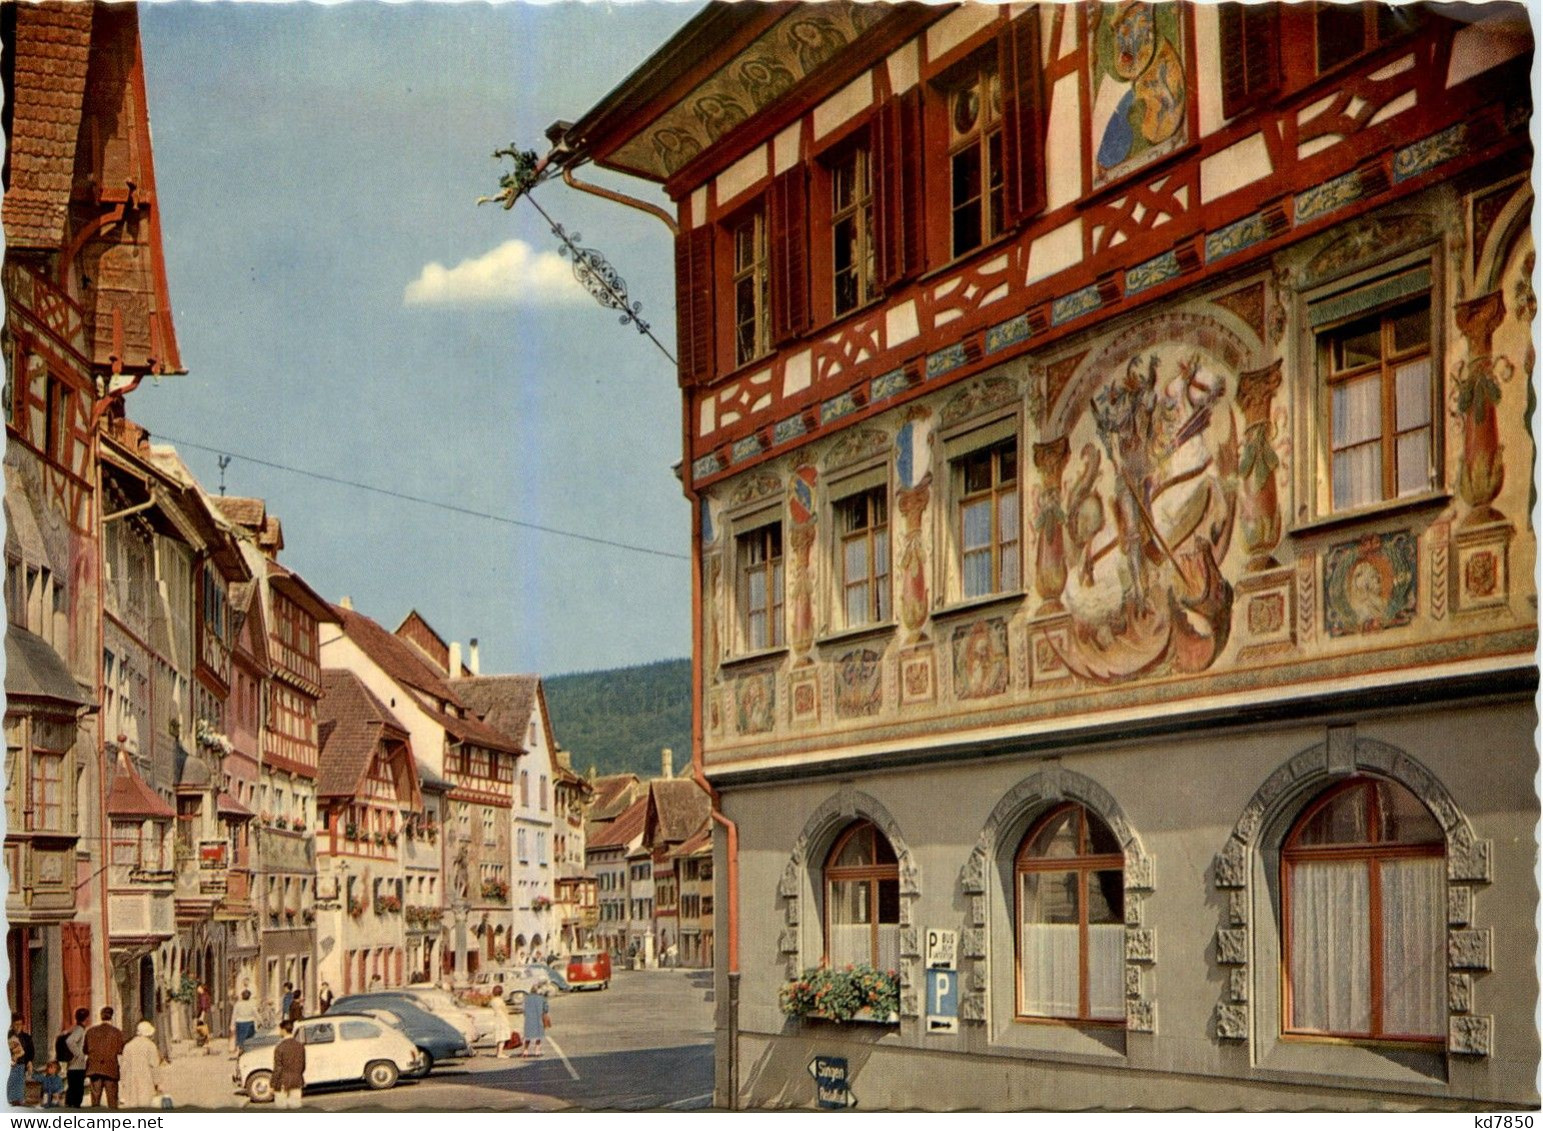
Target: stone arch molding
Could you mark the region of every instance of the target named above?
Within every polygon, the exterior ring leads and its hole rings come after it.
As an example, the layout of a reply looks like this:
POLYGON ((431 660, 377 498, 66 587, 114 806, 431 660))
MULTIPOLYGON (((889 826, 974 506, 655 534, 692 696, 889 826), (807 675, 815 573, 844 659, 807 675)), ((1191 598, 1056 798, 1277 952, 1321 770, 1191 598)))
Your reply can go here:
POLYGON ((1121 843, 1124 856, 1126 1030, 1151 1033, 1156 1031, 1156 1006, 1154 992, 1155 941, 1153 928, 1143 926, 1143 906, 1155 889, 1155 863, 1116 800, 1104 788, 1090 778, 1059 766, 1049 766, 1020 781, 997 803, 960 875, 960 884, 968 899, 968 923, 961 936, 961 956, 968 966, 962 985, 960 1017, 967 1022, 984 1023, 987 1019, 987 988, 989 984, 989 917, 991 905, 987 890, 1005 837, 1018 829, 1028 815, 1064 801, 1078 801, 1102 820, 1121 843))
POLYGON ((845 786, 821 804, 807 820, 787 862, 776 894, 782 905, 783 928, 778 942, 789 980, 797 977, 809 965, 802 948, 805 891, 808 886, 819 885, 823 860, 811 858, 811 852, 826 849, 838 831, 859 818, 868 820, 885 836, 897 856, 899 885, 901 1016, 919 1016, 920 951, 919 934, 915 923, 914 904, 920 893, 919 874, 916 858, 886 806, 870 795, 845 786))
POLYGON ((1494 1018, 1473 1014, 1473 975, 1491 969, 1492 944, 1491 929, 1475 925, 1474 894, 1491 880, 1492 842, 1476 838, 1470 823, 1439 779, 1417 760, 1388 743, 1356 737, 1354 726, 1329 727, 1326 741, 1301 752, 1270 774, 1244 808, 1213 868, 1213 880, 1222 902, 1223 922, 1216 935, 1216 961, 1229 972, 1215 1015, 1217 1037, 1223 1041, 1247 1041, 1251 1030, 1249 961, 1255 903, 1251 889, 1252 862, 1261 848, 1264 830, 1291 806, 1298 805, 1330 783, 1362 770, 1388 778, 1410 790, 1435 816, 1445 833, 1447 874, 1448 1052, 1472 1056, 1489 1056, 1494 1018))

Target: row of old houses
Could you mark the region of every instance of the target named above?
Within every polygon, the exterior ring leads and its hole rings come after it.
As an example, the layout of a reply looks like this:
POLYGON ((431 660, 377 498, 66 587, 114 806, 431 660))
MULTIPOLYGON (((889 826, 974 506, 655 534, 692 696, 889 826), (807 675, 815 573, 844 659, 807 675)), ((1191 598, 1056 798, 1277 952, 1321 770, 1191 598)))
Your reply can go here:
POLYGON ((5 287, 6 828, 8 1007, 34 1033, 57 1031, 76 1008, 114 1005, 123 1024, 169 1016, 162 1039, 186 1035, 197 986, 208 987, 216 1033, 243 990, 271 1008, 289 984, 313 1001, 323 981, 338 995, 377 984, 472 977, 479 968, 586 944, 598 913, 595 884, 585 873, 584 810, 592 791, 557 745, 536 676, 482 676, 474 640, 467 661, 416 612, 392 632, 342 601, 333 605, 282 561, 283 526, 261 499, 210 496, 177 455, 128 418, 126 400, 144 377, 183 373, 166 281, 136 10, 132 6, 44 4, 5 8, 5 287))

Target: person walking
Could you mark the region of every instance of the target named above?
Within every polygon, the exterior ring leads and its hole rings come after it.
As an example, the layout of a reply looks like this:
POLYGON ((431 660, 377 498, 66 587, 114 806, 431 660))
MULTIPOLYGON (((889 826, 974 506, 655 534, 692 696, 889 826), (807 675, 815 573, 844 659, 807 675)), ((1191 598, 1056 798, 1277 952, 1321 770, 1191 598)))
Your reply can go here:
POLYGON ((146 1019, 137 1023, 135 1036, 124 1045, 120 1060, 119 1100, 125 1108, 148 1108, 157 1107, 163 1079, 163 1062, 160 1051, 155 1042, 155 1026, 146 1019))
POLYGON ((124 1034, 112 1023, 115 1013, 111 1006, 102 1009, 99 1015, 100 1023, 86 1031, 84 1046, 87 1063, 87 1077, 90 1087, 93 1108, 102 1107, 105 1100, 106 1107, 117 1109, 119 1105, 120 1058, 125 1046, 124 1034))
POLYGON ((85 1042, 90 1011, 86 1008, 77 1008, 74 1013, 74 1025, 63 1036, 64 1048, 55 1051, 59 1053, 68 1052, 68 1056, 59 1056, 65 1067, 66 1086, 64 1103, 66 1107, 80 1109, 84 1100, 87 1066, 85 1042))
POLYGON ((273 1053, 273 1072, 271 1080, 275 1108, 299 1108, 303 1089, 306 1064, 305 1046, 294 1036, 294 1023, 286 1019, 280 1025, 281 1039, 273 1053))
POLYGON ((329 1011, 335 999, 333 992, 331 991, 329 983, 322 982, 320 988, 318 998, 318 1007, 319 1013, 324 1014, 329 1011))
POLYGON ((35 1057, 35 1046, 22 1018, 18 1016, 12 1019, 8 1035, 8 1047, 10 1055, 10 1070, 7 1086, 7 1103, 13 1107, 24 1106, 27 1076, 35 1057))
POLYGON ((246 1044, 256 1032, 257 1022, 257 1007, 249 989, 244 989, 232 1008, 232 1039, 238 1056, 244 1049, 246 1044))
POLYGON ((283 991, 278 1018, 281 1022, 289 1017, 294 994, 294 988, 292 983, 286 981, 283 985, 283 991))
POLYGON ((494 1015, 493 1033, 496 1044, 495 1057, 503 1060, 509 1056, 512 1033, 512 1023, 505 997, 504 987, 501 983, 494 986, 488 1004, 494 1015))
POLYGON ((526 996, 523 1007, 522 1033, 525 1047, 520 1055, 524 1058, 540 1057, 542 1053, 542 1041, 545 1031, 550 1025, 548 1003, 546 995, 550 986, 549 982, 541 981, 526 996))

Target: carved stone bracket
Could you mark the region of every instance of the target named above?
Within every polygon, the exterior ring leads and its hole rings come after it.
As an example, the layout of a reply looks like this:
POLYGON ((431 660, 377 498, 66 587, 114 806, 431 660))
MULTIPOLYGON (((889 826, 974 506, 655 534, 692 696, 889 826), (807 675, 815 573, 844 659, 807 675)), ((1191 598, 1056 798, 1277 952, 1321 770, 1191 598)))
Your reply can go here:
POLYGON ((1225 896, 1223 921, 1215 936, 1215 962, 1229 968, 1223 998, 1214 1012, 1218 1040, 1247 1041, 1250 1032, 1249 1003, 1252 997, 1249 943, 1253 900, 1250 888, 1251 862, 1259 850, 1262 829, 1285 806, 1303 802, 1314 792, 1351 773, 1374 772, 1398 782, 1411 791, 1439 821, 1446 838, 1447 882, 1449 1051, 1477 1056, 1489 1055, 1492 1018, 1470 1016, 1474 1001, 1473 971, 1490 970, 1493 949, 1490 929, 1476 926, 1475 887, 1491 881, 1491 842, 1475 838, 1469 821, 1436 776, 1402 750, 1382 742, 1357 737, 1354 726, 1329 727, 1324 742, 1301 752, 1275 770, 1245 805, 1232 832, 1212 865, 1213 886, 1225 896))

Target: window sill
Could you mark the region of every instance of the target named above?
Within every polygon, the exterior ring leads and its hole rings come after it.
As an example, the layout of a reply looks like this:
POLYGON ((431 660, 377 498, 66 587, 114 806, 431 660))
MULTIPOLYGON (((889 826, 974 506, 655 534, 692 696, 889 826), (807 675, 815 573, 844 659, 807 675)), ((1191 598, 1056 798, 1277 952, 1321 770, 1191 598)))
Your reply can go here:
POLYGON ((1365 506, 1348 511, 1320 516, 1303 521, 1291 527, 1288 532, 1291 537, 1307 537, 1357 524, 1379 520, 1402 513, 1437 509, 1450 503, 1453 495, 1445 491, 1432 491, 1365 506))
POLYGON ((828 633, 816 639, 816 644, 822 646, 833 646, 867 638, 874 638, 893 634, 897 626, 897 622, 890 620, 861 625, 828 633))
POLYGON ((816 1022, 825 1025, 863 1024, 896 1027, 901 1023, 898 1013, 892 1012, 882 1017, 870 1009, 865 1008, 860 1010, 850 1018, 842 1019, 818 1012, 800 1015, 797 1020, 805 1023, 816 1022))
POLYGON ((741 654, 721 660, 719 664, 720 670, 727 671, 751 666, 757 663, 785 657, 789 650, 785 644, 774 647, 741 654))
POLYGON ((1027 595, 1027 590, 1020 589, 1008 592, 991 594, 952 603, 931 611, 931 618, 935 620, 947 619, 996 607, 1021 604, 1027 595))

